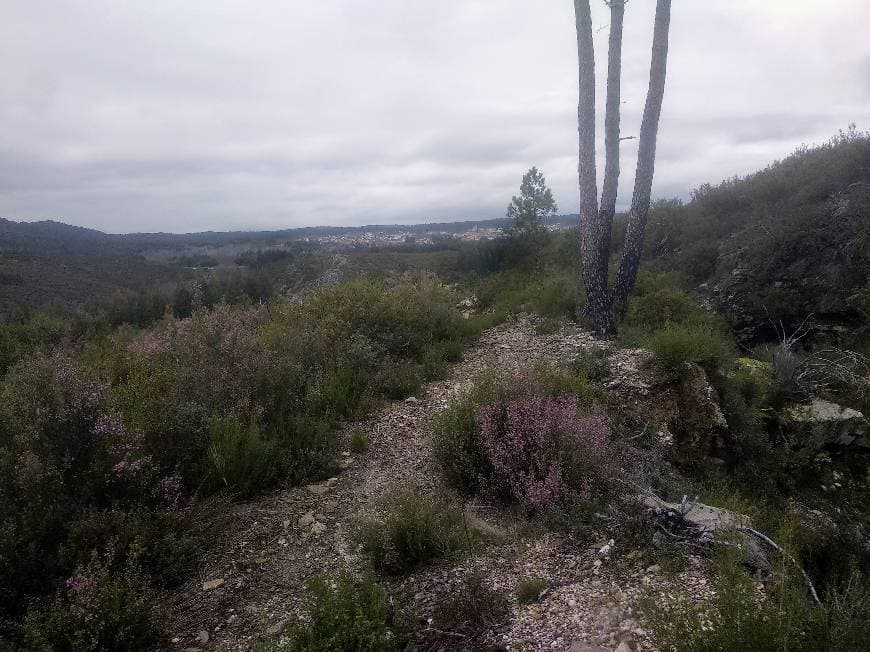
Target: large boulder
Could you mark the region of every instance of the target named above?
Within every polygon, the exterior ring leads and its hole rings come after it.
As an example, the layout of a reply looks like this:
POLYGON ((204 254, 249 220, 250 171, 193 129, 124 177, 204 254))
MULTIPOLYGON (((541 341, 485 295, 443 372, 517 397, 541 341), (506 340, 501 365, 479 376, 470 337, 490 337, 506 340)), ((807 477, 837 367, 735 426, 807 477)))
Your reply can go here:
POLYGON ((784 410, 781 417, 781 425, 794 446, 833 444, 843 446, 856 446, 864 448, 870 447, 870 424, 861 412, 816 397, 810 403, 794 405, 784 410))

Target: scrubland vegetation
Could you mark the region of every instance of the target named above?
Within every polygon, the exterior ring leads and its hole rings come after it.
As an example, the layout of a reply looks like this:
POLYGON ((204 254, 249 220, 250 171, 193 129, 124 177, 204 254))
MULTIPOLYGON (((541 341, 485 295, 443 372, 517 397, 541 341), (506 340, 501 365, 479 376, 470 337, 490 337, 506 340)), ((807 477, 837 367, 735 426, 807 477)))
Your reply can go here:
MULTIPOLYGON (((461 558, 480 544, 463 519, 462 500, 484 497, 506 513, 589 540, 602 529, 636 546, 649 546, 653 527, 624 496, 649 486, 667 501, 685 495, 750 516, 755 526, 783 545, 820 591, 821 605, 814 605, 794 564, 776 555, 764 598, 728 539, 713 547, 719 598, 701 609, 675 592, 666 602, 653 595, 645 608, 652 637, 663 650, 856 650, 868 647, 868 518, 867 451, 788 436, 786 409, 796 401, 823 398, 867 413, 868 273, 867 229, 870 150, 868 136, 849 131, 820 148, 805 149, 757 174, 699 190, 691 203, 659 202, 651 211, 644 266, 613 347, 649 349, 662 389, 679 396, 702 368, 726 420, 723 457, 690 448, 672 460, 654 436, 656 414, 627 414, 602 382, 611 374, 606 349, 590 349, 559 367, 543 365, 512 375, 496 371, 479 377, 436 420, 433 444, 439 468, 454 494, 434 498, 412 486, 391 505, 385 522, 362 523, 356 540, 374 575, 361 582, 350 577, 314 580, 307 593, 307 619, 289 628, 281 650, 404 649, 412 631, 379 584, 430 564, 461 558), (789 337, 812 312, 815 328, 804 338, 789 337)), ((434 250, 359 254, 361 278, 283 298, 271 274, 296 256, 252 252, 243 262, 259 273, 238 285, 209 274, 166 295, 157 292, 90 313, 25 312, 0 326, 0 640, 39 649, 133 649, 159 645, 164 634, 163 596, 186 579, 230 500, 251 498, 277 484, 320 480, 335 471, 336 427, 387 400, 410 397, 427 381, 441 376, 482 330, 524 310, 546 317, 544 332, 572 319, 584 323, 576 230, 551 234, 541 231, 434 250), (449 286, 425 274, 442 265, 449 270, 449 286), (474 308, 464 317, 459 306, 469 297, 474 308)), ((458 612, 495 623, 507 609, 480 581, 468 594, 475 604, 441 614, 445 624, 458 612)), ((518 578, 517 601, 533 602, 547 586, 543 578, 518 578)), ((672 542, 652 551, 662 565, 679 571, 685 550, 672 542)), ((366 433, 355 432, 348 445, 360 455, 370 447, 366 433)), ((301 255, 314 278, 321 263, 311 252, 301 255)))
MULTIPOLYGON (((217 306, 180 320, 169 315, 148 331, 122 328, 101 339, 24 358, 7 369, 0 392, 3 532, 0 543, 3 584, 2 607, 5 618, 19 618, 27 611, 26 632, 32 641, 50 640, 50 647, 80 649, 76 640, 96 625, 69 617, 78 601, 89 600, 88 618, 106 619, 108 630, 99 632, 108 648, 128 640, 123 626, 110 624, 124 612, 145 619, 149 613, 128 602, 157 589, 172 588, 185 578, 221 498, 252 496, 280 479, 298 483, 319 478, 335 469, 334 428, 342 421, 388 397, 402 398, 417 390, 422 381, 458 354, 480 326, 458 316, 455 293, 431 281, 395 286, 361 281, 315 293, 301 305, 278 300, 252 307, 217 306)), ((140 636, 156 637, 159 628, 142 626, 140 636)))

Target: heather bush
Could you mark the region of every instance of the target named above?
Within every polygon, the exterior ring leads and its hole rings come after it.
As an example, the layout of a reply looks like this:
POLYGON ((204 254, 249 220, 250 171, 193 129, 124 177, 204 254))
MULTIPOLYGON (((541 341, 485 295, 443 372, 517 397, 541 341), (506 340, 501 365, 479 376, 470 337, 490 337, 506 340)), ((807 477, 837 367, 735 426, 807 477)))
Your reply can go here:
POLYGON ((4 613, 19 613, 24 597, 52 591, 59 578, 70 571, 79 551, 69 547, 69 537, 81 520, 91 518, 94 512, 115 510, 174 510, 178 499, 171 477, 162 477, 155 468, 139 433, 129 430, 108 402, 108 386, 77 371, 69 359, 37 357, 15 365, 0 390, 0 413, 2 417, 0 448, 0 519, 5 524, 0 539, 0 569, 5 580, 0 605, 4 613))
POLYGON ((305 596, 305 606, 306 618, 290 626, 286 633, 286 641, 278 645, 260 649, 291 652, 332 652, 339 650, 366 652, 397 652, 405 649, 408 641, 408 632, 396 615, 388 600, 384 589, 369 577, 358 583, 346 574, 332 580, 319 577, 309 582, 305 596))
POLYGON ((438 418, 435 425, 435 453, 449 481, 464 493, 490 493, 507 503, 514 503, 532 511, 547 511, 566 507, 568 503, 606 494, 612 477, 618 468, 616 449, 610 442, 608 418, 596 406, 595 393, 582 378, 549 365, 538 365, 533 375, 516 378, 490 376, 479 379, 470 393, 456 400, 438 418))
POLYGON ((492 467, 491 488, 502 497, 532 510, 543 510, 571 497, 587 498, 604 488, 611 469, 608 422, 602 412, 580 416, 577 399, 572 396, 548 397, 527 390, 505 402, 493 402, 479 408, 476 415, 483 450, 492 467))
POLYGON ((431 562, 455 557, 469 549, 473 542, 466 528, 462 508, 446 496, 429 497, 418 487, 410 487, 389 502, 387 515, 383 521, 370 521, 363 524, 358 533, 361 549, 364 555, 368 557, 376 571, 387 574, 401 574, 431 562))
POLYGON ((153 649, 160 643, 162 626, 165 615, 161 596, 150 587, 148 580, 135 566, 129 565, 119 572, 113 573, 95 557, 91 562, 75 570, 54 598, 33 604, 26 617, 24 629, 30 649, 50 651, 65 650, 72 652, 84 652, 94 650, 116 651, 153 649))

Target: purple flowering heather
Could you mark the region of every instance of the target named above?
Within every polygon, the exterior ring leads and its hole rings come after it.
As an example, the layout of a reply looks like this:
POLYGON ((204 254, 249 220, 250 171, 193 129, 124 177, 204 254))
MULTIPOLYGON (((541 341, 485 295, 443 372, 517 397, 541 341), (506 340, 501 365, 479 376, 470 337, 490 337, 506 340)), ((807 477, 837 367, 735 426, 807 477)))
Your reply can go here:
POLYGON ((602 412, 580 417, 576 396, 551 397, 537 394, 527 389, 522 394, 506 401, 496 401, 478 409, 477 418, 483 450, 497 477, 517 502, 531 509, 542 509, 570 495, 589 497, 592 490, 592 479, 602 476, 602 468, 609 460, 609 430, 607 418, 602 412), (589 476, 577 481, 574 471, 579 462, 589 476))

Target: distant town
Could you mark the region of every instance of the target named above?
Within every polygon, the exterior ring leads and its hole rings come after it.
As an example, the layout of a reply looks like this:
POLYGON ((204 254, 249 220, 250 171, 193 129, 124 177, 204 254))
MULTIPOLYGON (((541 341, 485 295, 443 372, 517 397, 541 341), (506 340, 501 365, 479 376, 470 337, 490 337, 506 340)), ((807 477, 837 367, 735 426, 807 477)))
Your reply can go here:
MULTIPOLYGON (((505 235, 505 228, 501 226, 484 226, 472 225, 463 230, 450 230, 442 229, 421 231, 421 225, 416 225, 405 230, 400 227, 393 226, 380 230, 357 230, 346 232, 322 234, 300 237, 299 241, 341 248, 348 247, 383 247, 407 244, 420 246, 431 245, 451 239, 468 242, 494 239, 505 235)), ((550 232, 557 232, 568 228, 572 225, 567 221, 558 221, 545 225, 545 229, 550 232)))

